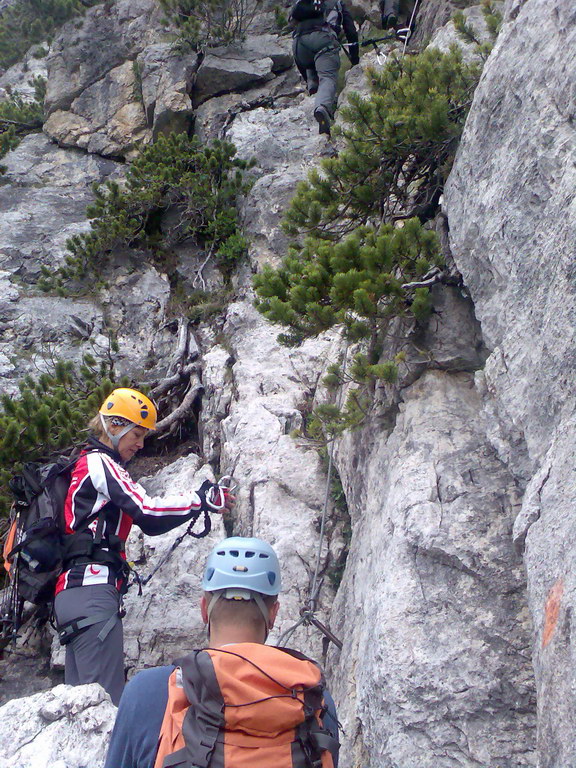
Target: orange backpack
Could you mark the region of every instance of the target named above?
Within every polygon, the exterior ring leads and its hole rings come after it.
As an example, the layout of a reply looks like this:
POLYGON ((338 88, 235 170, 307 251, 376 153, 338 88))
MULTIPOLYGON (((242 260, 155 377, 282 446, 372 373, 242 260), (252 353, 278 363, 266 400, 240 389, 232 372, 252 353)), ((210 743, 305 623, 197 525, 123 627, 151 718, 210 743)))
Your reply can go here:
POLYGON ((325 685, 323 673, 317 664, 298 652, 255 643, 238 643, 221 648, 195 651, 179 662, 180 666, 170 675, 168 701, 160 733, 158 750, 154 768, 180 767, 185 768, 334 768, 339 743, 322 726, 320 717, 325 710, 323 696, 325 685))

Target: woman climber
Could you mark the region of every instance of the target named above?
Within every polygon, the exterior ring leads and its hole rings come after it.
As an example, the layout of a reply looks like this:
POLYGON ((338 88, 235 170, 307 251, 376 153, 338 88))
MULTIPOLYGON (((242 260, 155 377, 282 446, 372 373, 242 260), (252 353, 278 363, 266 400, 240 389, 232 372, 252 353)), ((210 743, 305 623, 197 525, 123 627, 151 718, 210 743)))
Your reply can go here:
POLYGON ((65 682, 72 685, 99 682, 110 695, 113 702, 118 704, 125 682, 124 672, 121 597, 126 588, 128 573, 124 545, 133 523, 149 536, 162 534, 188 521, 202 512, 221 512, 234 504, 227 490, 206 480, 197 491, 163 497, 149 497, 141 485, 133 481, 124 466, 143 446, 146 436, 156 428, 157 408, 146 395, 130 388, 118 388, 104 400, 97 416, 89 424, 92 432, 74 468, 64 510, 65 521, 64 568, 57 581, 54 610, 61 642, 66 645, 65 682))

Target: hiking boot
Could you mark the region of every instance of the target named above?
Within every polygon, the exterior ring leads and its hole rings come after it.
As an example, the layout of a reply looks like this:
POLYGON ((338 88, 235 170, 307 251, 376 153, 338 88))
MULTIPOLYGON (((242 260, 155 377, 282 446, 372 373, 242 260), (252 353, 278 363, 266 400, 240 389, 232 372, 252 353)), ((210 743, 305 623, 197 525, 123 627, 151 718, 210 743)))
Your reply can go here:
POLYGON ((398 21, 398 17, 393 13, 389 14, 383 14, 381 19, 382 21, 382 29, 384 30, 393 29, 396 25, 398 21))
POLYGON ((330 137, 330 124, 331 120, 330 115, 328 111, 324 106, 320 105, 314 109, 314 116, 319 126, 319 134, 326 134, 330 137))

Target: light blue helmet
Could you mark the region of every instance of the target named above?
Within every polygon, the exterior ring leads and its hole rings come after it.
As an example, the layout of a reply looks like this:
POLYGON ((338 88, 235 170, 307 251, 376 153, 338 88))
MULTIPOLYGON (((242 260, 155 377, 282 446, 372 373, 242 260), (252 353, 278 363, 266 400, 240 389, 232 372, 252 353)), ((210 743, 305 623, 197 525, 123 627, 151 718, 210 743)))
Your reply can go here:
POLYGON ((231 590, 225 597, 233 598, 232 590, 249 590, 252 593, 267 595, 278 595, 281 589, 281 581, 279 561, 273 548, 266 542, 257 538, 229 537, 215 547, 208 558, 201 587, 206 592, 213 592, 231 590))

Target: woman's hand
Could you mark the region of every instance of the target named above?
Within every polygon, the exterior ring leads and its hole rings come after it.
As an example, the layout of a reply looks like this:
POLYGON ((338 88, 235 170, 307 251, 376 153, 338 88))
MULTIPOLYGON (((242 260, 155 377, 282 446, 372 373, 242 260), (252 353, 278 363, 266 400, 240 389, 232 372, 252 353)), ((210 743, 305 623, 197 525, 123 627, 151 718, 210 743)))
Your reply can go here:
POLYGON ((236 499, 232 492, 236 487, 236 485, 230 476, 225 476, 217 483, 213 483, 206 481, 200 488, 199 493, 204 492, 204 496, 205 502, 210 511, 221 513, 232 510, 234 506, 236 499))

